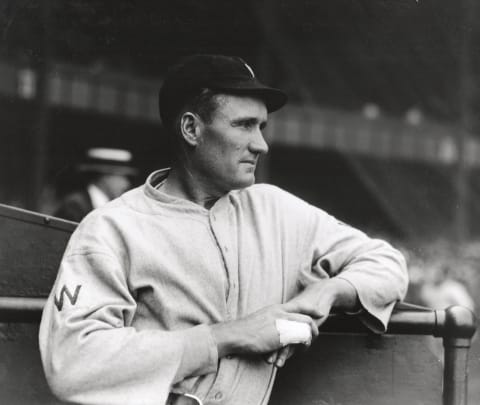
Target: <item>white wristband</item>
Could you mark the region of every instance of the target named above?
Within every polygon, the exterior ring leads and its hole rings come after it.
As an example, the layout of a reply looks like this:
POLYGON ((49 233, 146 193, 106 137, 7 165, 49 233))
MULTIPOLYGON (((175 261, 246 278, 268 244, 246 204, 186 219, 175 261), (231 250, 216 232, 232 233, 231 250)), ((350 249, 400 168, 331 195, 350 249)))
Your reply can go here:
POLYGON ((303 344, 310 345, 312 337, 310 325, 306 323, 281 319, 276 319, 276 327, 279 334, 281 346, 285 346, 291 344, 303 344))

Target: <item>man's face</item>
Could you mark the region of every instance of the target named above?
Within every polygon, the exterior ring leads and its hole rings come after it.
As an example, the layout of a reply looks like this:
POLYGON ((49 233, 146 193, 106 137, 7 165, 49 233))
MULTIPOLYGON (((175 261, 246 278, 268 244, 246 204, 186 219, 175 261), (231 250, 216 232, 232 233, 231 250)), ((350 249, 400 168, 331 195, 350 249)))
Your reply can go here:
POLYGON ((263 137, 262 132, 266 125, 267 119, 267 111, 265 103, 258 99, 244 96, 220 95, 219 105, 213 115, 210 123, 200 122, 199 129, 200 133, 199 141, 194 153, 194 166, 204 182, 216 192, 224 193, 234 189, 243 188, 253 184, 255 180, 255 170, 259 156, 268 152, 268 147, 263 137))

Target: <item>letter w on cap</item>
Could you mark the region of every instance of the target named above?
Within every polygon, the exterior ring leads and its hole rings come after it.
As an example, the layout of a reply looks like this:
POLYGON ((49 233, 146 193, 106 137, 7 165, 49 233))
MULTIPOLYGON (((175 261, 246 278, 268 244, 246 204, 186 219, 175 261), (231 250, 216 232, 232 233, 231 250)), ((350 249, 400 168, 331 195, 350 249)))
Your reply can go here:
POLYGON ((67 285, 63 285, 58 300, 56 296, 54 296, 54 303, 59 311, 61 311, 63 307, 64 301, 64 300, 65 295, 73 306, 77 301, 78 297, 81 287, 81 285, 77 285, 73 294, 72 294, 66 286, 67 285))

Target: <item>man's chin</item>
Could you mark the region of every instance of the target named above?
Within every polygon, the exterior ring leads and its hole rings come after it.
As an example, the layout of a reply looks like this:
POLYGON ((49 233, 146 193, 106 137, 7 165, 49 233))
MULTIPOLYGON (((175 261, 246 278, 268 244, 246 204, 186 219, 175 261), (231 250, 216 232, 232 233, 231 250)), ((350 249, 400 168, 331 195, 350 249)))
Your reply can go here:
POLYGON ((255 175, 252 173, 251 175, 245 176, 245 178, 239 181, 235 184, 234 189, 242 189, 250 186, 254 184, 255 182, 255 175))

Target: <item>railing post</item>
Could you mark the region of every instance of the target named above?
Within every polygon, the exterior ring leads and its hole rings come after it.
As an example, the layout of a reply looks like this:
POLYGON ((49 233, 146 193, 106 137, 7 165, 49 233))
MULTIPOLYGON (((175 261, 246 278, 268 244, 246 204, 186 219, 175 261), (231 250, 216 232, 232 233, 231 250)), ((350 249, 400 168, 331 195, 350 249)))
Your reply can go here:
POLYGON ((444 357, 443 405, 467 405, 468 399, 467 395, 468 379, 468 356, 471 340, 476 329, 476 320, 474 315, 471 311, 464 307, 458 306, 453 306, 445 309, 443 319, 439 319, 439 328, 443 337, 444 357))

